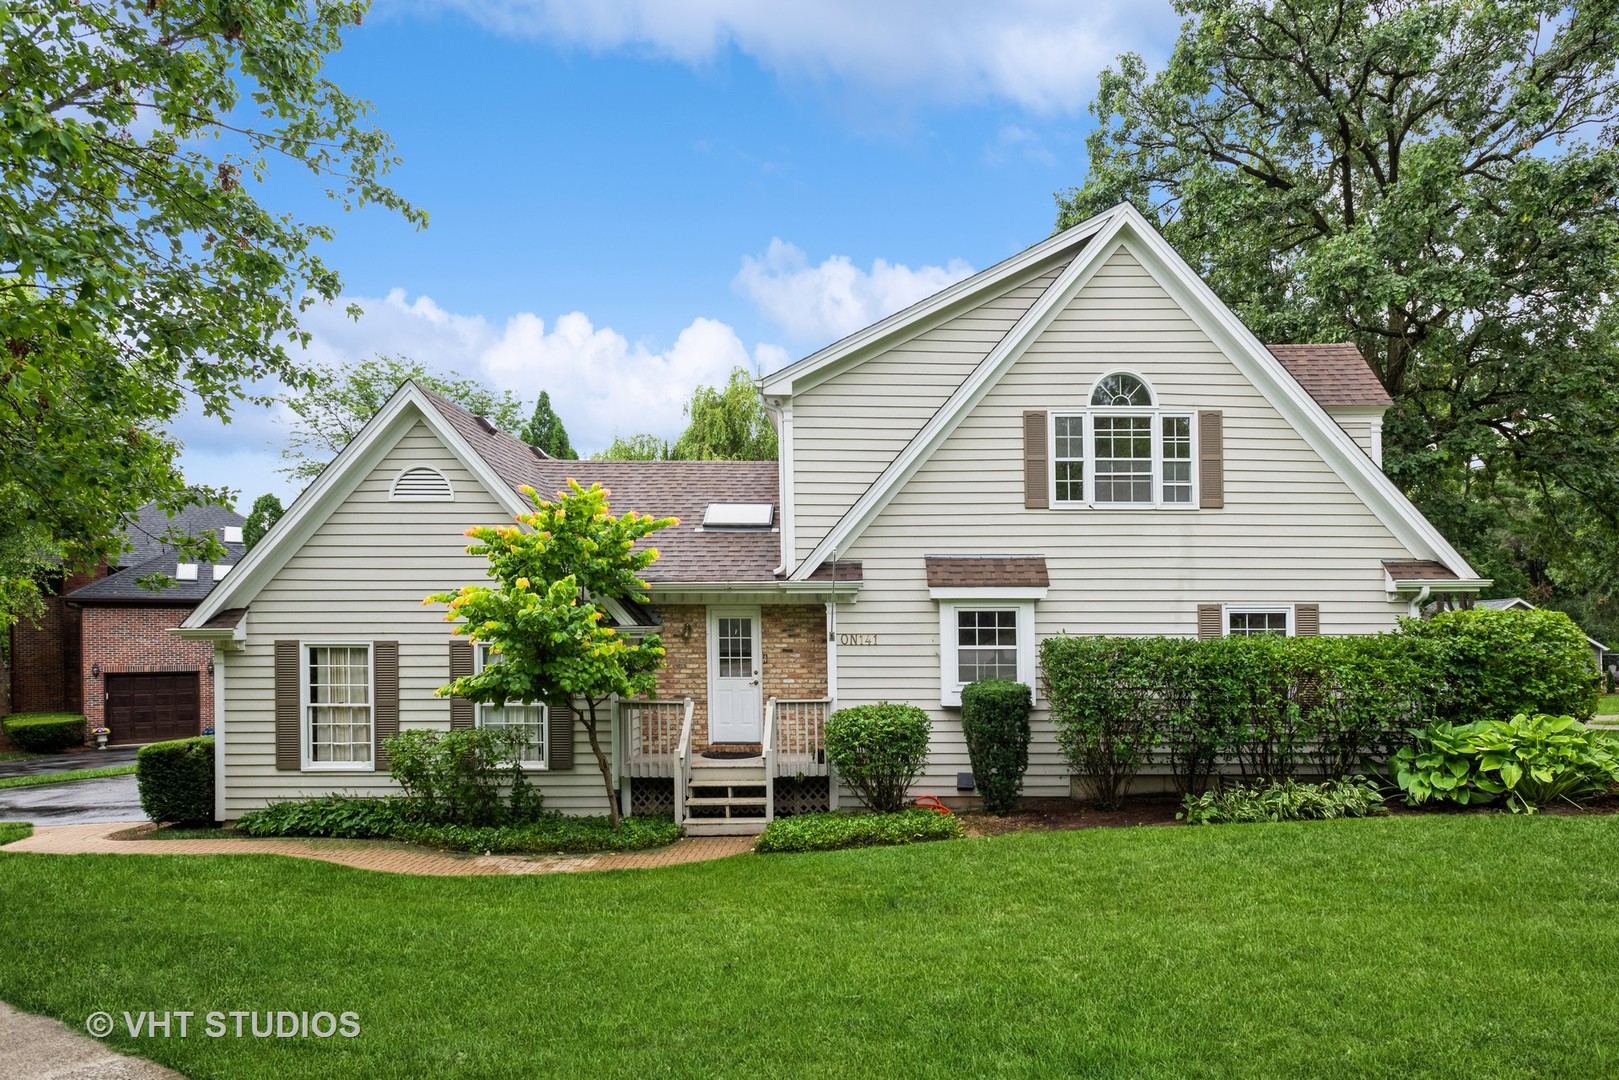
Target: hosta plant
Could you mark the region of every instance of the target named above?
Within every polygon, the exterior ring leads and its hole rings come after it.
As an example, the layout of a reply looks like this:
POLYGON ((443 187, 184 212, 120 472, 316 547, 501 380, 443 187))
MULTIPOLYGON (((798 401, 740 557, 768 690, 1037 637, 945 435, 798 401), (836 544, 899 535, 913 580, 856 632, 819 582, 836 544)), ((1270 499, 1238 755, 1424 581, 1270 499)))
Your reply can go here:
POLYGON ((1571 801, 1604 793, 1619 780, 1619 749, 1611 734, 1587 728, 1573 717, 1520 713, 1505 721, 1479 721, 1464 725, 1437 723, 1413 733, 1416 744, 1401 749, 1390 762, 1395 780, 1412 806, 1439 799, 1469 805, 1505 795, 1513 812, 1531 812, 1558 799, 1571 801))

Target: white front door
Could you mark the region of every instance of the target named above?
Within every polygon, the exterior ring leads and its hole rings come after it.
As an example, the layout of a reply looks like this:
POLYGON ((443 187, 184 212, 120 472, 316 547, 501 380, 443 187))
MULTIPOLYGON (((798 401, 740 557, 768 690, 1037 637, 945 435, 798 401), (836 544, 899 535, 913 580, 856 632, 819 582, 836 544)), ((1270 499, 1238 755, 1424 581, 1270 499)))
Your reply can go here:
POLYGON ((709 743, 756 743, 762 740, 761 657, 758 608, 711 608, 709 620, 709 743))

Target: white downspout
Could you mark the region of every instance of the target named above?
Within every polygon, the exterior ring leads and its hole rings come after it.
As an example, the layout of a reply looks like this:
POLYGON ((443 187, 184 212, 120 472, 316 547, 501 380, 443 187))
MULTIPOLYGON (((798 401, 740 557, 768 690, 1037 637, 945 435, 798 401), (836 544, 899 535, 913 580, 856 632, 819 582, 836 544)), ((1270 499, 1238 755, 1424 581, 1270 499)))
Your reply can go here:
POLYGON ((1431 586, 1423 585, 1417 596, 1410 601, 1408 612, 1411 617, 1420 617, 1422 605, 1426 602, 1430 595, 1431 591, 1431 586))

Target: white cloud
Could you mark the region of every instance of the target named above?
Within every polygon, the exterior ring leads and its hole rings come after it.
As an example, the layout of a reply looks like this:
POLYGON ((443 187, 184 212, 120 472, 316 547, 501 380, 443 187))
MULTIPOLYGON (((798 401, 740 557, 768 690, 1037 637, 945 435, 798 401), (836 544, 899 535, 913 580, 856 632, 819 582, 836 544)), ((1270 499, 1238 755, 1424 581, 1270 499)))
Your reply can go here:
POLYGON ((1149 9, 1116 2, 1074 3, 1070 0, 883 0, 820 0, 816 3, 764 3, 752 0, 419 0, 419 6, 456 9, 493 30, 594 50, 638 49, 694 65, 705 64, 732 46, 782 76, 817 79, 845 79, 873 88, 947 103, 997 98, 1043 113, 1070 113, 1082 108, 1094 93, 1096 73, 1120 52, 1152 45, 1174 29, 1175 17, 1170 5, 1149 9))
MULTIPOLYGON (((599 449, 616 435, 646 432, 674 438, 683 428, 682 407, 697 384, 723 384, 733 367, 756 368, 756 360, 729 325, 709 318, 695 318, 666 349, 631 341, 612 328, 595 326, 586 314, 574 311, 550 321, 526 311, 497 324, 481 316, 449 312, 425 295, 411 298, 400 288, 381 299, 355 298, 366 313, 356 322, 344 318, 340 307, 312 309, 304 323, 313 334, 312 355, 327 362, 367 356, 375 352, 401 353, 441 371, 455 371, 513 391, 530 403, 540 390, 547 390, 577 449, 599 449)), ((757 363, 775 363, 777 352, 761 346, 757 363)))
POLYGON ((855 266, 847 256, 835 255, 812 267, 802 249, 776 238, 761 257, 746 256, 732 285, 790 337, 801 342, 824 342, 843 337, 971 275, 974 269, 958 258, 943 266, 912 267, 876 259, 868 272, 855 266))

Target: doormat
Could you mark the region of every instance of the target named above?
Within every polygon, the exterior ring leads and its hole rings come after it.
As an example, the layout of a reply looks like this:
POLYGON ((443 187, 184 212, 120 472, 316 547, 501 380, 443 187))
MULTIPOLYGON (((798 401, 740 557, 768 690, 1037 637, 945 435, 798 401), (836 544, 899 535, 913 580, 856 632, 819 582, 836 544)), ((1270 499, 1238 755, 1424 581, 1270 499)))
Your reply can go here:
POLYGON ((701 753, 703 758, 718 760, 736 760, 760 757, 762 754, 751 751, 715 750, 708 750, 701 753))

